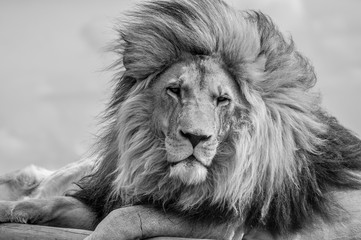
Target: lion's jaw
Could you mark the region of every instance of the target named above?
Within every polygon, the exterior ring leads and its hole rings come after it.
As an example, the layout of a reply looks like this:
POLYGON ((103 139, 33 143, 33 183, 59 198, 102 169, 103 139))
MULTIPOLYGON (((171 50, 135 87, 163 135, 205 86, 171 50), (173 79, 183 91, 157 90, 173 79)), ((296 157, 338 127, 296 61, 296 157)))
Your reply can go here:
POLYGON ((169 165, 169 176, 173 179, 177 179, 188 185, 198 184, 204 182, 207 178, 212 161, 217 153, 217 149, 220 143, 223 139, 229 127, 226 125, 230 122, 226 118, 232 111, 236 102, 238 102, 238 87, 234 81, 222 68, 220 63, 211 58, 193 57, 192 60, 183 61, 174 65, 160 75, 153 87, 153 91, 157 97, 157 105, 154 116, 159 123, 165 138, 165 148, 169 165))

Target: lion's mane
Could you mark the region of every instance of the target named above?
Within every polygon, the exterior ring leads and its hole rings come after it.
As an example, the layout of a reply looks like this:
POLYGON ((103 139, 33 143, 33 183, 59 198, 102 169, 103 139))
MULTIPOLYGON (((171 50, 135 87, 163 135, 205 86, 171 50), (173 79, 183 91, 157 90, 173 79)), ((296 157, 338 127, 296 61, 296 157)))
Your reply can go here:
POLYGON ((136 204, 152 204, 166 211, 172 211, 190 218, 205 219, 212 221, 241 221, 247 227, 264 227, 276 233, 293 231, 302 227, 316 216, 328 218, 333 210, 333 200, 329 190, 340 188, 345 189, 360 188, 360 180, 354 172, 361 169, 361 145, 359 140, 320 108, 319 96, 311 91, 316 79, 312 66, 295 48, 292 40, 286 40, 268 17, 259 12, 237 12, 219 0, 180 0, 176 1, 159 1, 142 5, 123 20, 119 32, 120 37, 114 49, 121 56, 114 66, 119 68, 113 95, 106 113, 106 125, 97 150, 99 161, 94 173, 81 182, 82 189, 73 195, 89 205, 98 215, 100 220, 114 208, 136 204), (169 178, 164 141, 156 123, 152 121, 153 98, 147 90, 157 76, 186 54, 205 55, 221 58, 230 74, 238 84, 248 108, 235 111, 227 139, 221 145, 211 167, 209 176, 204 183, 190 186, 169 178))

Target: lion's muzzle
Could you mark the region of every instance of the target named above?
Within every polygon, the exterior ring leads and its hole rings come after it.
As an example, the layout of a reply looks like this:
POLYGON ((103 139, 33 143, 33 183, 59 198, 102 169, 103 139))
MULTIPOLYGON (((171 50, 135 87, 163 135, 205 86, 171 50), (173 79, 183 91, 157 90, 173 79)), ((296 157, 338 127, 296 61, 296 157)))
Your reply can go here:
POLYGON ((170 176, 177 178, 188 184, 196 184, 202 182, 206 179, 209 165, 210 166, 215 155, 218 143, 215 139, 208 135, 203 135, 180 131, 176 139, 169 137, 166 138, 165 144, 167 152, 167 160, 171 163, 170 170, 170 176))

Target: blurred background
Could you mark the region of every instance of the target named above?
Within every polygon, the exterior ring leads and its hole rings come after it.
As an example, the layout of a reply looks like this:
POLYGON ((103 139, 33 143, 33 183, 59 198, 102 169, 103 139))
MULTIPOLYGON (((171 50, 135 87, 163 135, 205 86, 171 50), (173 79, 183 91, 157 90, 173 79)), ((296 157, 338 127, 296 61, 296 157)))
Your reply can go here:
MULTIPOLYGON (((97 131, 97 117, 104 107, 109 96, 110 82, 113 72, 103 71, 114 60, 114 56, 103 50, 114 37, 113 27, 116 22, 116 17, 139 1, 105 0, 65 0, 61 1, 49 0, 0 0, 0 174, 24 167, 30 164, 35 164, 51 169, 55 169, 78 159, 85 154, 94 140, 94 135, 97 131)), ((280 29, 286 34, 292 34, 297 46, 314 64, 318 78, 317 88, 323 93, 323 104, 328 111, 334 115, 348 128, 361 136, 361 14, 361 1, 357 0, 241 0, 227 0, 229 4, 240 9, 254 9, 261 10, 271 16, 280 29)))

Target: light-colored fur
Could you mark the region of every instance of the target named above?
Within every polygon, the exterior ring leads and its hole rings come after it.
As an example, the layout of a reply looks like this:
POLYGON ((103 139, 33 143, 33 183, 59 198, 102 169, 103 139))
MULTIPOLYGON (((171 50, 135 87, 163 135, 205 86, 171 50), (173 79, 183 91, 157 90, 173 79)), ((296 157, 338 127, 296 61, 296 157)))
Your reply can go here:
POLYGON ((56 196, 62 196, 69 191, 75 191, 79 188, 75 183, 85 176, 90 173, 91 169, 93 169, 95 162, 95 158, 88 158, 67 165, 55 171, 51 171, 43 168, 32 165, 20 170, 6 174, 0 177, 0 200, 13 201, 18 201, 31 198, 34 199, 44 199, 56 196))

